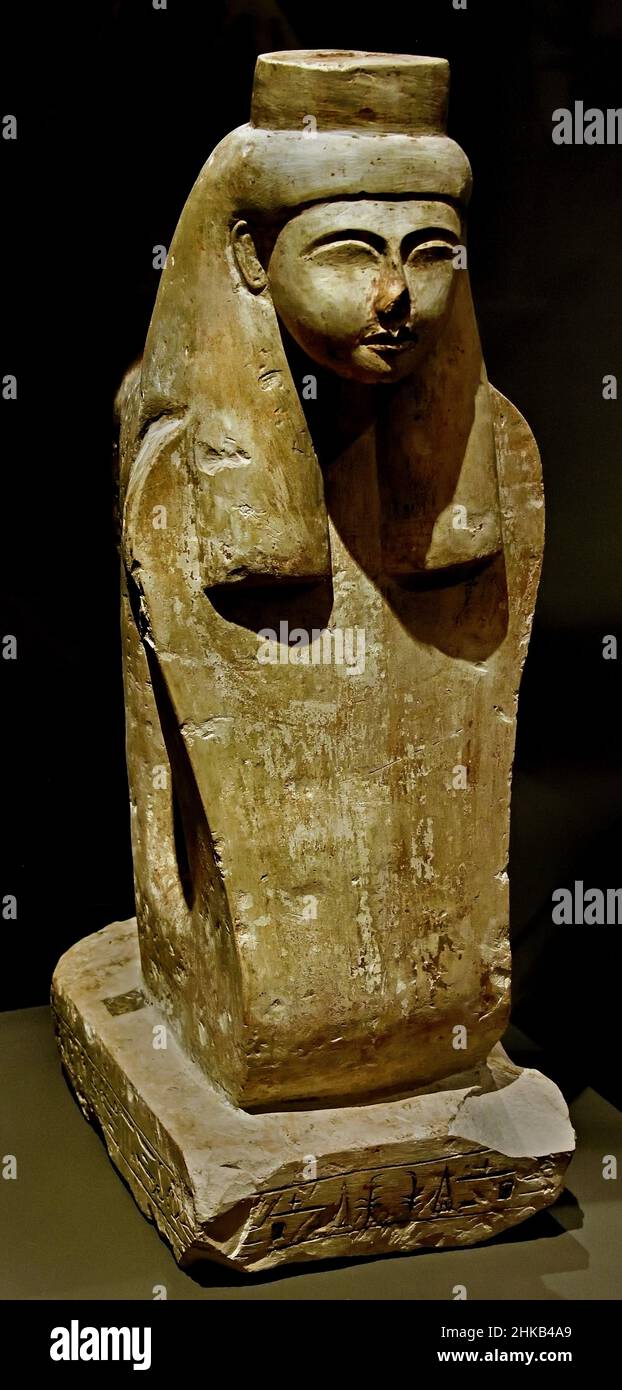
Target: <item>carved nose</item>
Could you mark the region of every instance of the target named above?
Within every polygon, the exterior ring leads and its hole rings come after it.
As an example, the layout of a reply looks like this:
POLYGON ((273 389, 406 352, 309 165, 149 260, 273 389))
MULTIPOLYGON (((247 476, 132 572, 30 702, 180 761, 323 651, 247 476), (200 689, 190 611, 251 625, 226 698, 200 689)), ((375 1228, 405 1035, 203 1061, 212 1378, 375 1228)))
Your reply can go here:
POLYGON ((398 327, 405 323, 408 317, 410 306, 408 289, 403 278, 394 275, 390 280, 385 281, 379 288, 376 298, 375 309, 378 320, 383 327, 390 328, 398 327))

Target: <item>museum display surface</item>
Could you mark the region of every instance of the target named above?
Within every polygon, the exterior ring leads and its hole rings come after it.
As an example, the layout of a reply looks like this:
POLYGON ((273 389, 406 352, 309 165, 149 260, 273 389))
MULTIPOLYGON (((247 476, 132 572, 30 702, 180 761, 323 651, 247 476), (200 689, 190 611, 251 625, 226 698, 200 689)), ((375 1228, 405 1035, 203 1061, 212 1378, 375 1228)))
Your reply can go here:
POLYGON ((258 58, 249 124, 233 131, 213 152, 189 196, 167 257, 142 361, 128 373, 118 396, 123 643, 136 917, 91 935, 64 954, 53 977, 53 1006, 63 1064, 85 1113, 101 1127, 111 1158, 182 1263, 208 1257, 251 1272, 290 1262, 476 1244, 556 1201, 575 1142, 563 1096, 542 1073, 510 1063, 500 1044, 510 1005, 508 845, 511 777, 519 682, 529 640, 543 547, 543 500, 538 448, 520 412, 488 383, 470 294, 465 223, 471 180, 468 159, 445 134, 449 73, 444 59, 367 53, 287 51, 258 58))

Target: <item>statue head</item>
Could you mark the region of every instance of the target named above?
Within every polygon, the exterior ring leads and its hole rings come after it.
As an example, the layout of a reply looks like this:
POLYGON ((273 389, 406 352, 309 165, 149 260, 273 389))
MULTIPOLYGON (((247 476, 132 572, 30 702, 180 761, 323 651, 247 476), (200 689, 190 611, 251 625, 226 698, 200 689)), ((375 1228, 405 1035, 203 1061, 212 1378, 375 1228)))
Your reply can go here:
POLYGON ((413 473, 422 470, 418 492, 428 510, 402 527, 399 561, 387 555, 387 566, 409 571, 458 562, 499 548, 491 421, 484 370, 466 270, 456 266, 455 247, 462 244, 472 174, 464 153, 445 133, 449 69, 445 59, 361 53, 292 51, 260 56, 256 68, 250 122, 229 134, 209 158, 184 208, 164 270, 145 350, 140 389, 139 429, 172 414, 188 422, 193 443, 187 466, 192 475, 205 586, 235 579, 314 579, 331 573, 322 476, 301 402, 301 383, 292 378, 290 339, 315 363, 357 383, 401 390, 391 407, 395 467, 404 454, 413 473), (453 530, 451 504, 461 505, 477 518, 473 533, 453 530))
MULTIPOLYGON (((267 266, 267 283, 279 320, 313 361, 346 377, 370 384, 394 382, 412 373, 434 344, 450 313, 455 287, 454 249, 461 236, 461 220, 458 210, 448 202, 419 199, 362 198, 357 200, 333 200, 315 204, 293 215, 279 232, 267 266)), ((243 222, 234 229, 237 262, 243 276, 248 262, 243 222)))
POLYGON ((189 394, 171 381, 187 375, 201 356, 198 375, 204 383, 210 346, 219 337, 244 357, 243 342, 275 309, 278 321, 311 359, 347 377, 372 383, 397 381, 415 370, 437 340, 451 312, 457 280, 453 251, 464 235, 464 214, 470 191, 470 167, 462 151, 445 134, 449 66, 444 59, 359 53, 294 51, 260 56, 255 73, 250 124, 231 133, 214 151, 188 200, 170 251, 147 344, 142 395, 161 395, 163 386, 179 398, 189 394), (172 352, 168 305, 178 324, 187 317, 184 355, 172 352), (238 323, 224 322, 224 309, 238 323))

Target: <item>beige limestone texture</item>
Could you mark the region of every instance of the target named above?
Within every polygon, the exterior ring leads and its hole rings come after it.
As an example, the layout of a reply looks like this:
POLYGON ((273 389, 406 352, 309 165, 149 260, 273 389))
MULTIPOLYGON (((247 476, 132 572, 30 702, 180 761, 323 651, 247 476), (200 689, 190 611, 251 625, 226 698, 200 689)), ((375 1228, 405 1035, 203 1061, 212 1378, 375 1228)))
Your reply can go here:
POLYGON ((171 1038, 164 1049, 153 1045, 162 1016, 144 994, 135 919, 109 927, 77 944, 60 960, 54 977, 53 998, 62 1061, 86 1115, 99 1123, 110 1154, 144 1213, 154 1221, 182 1264, 207 1257, 253 1273, 286 1263, 473 1244, 525 1219, 557 1198, 575 1140, 566 1107, 555 1085, 535 1071, 514 1067, 498 1044, 487 1063, 431 1092, 377 1104, 251 1114, 231 1104, 171 1038))
MULTIPOLYGON (((219 1130, 228 1115, 241 1142, 265 1133, 250 1116, 272 1115, 272 1169, 258 1169, 243 1200, 252 1202, 295 1161, 288 1147, 293 1108, 356 1127, 354 1164, 373 1165, 373 1128, 393 1097, 418 1094, 417 1115, 426 1115, 423 1090, 455 1096, 455 1073, 486 1074, 490 1113, 471 1096, 463 1108, 465 1134, 425 1128, 410 1155, 425 1164, 479 1150, 507 1156, 515 1122, 526 1146, 515 1155, 536 1206, 554 1198, 566 1158, 545 1160, 521 1107, 543 1101, 547 1122, 562 1098, 532 1073, 494 1090, 491 1054, 507 1023, 510 998, 508 855, 510 788, 519 683, 531 629, 543 544, 543 500, 538 449, 520 412, 487 382, 469 284, 465 218, 472 176, 465 155, 445 134, 448 66, 441 58, 293 51, 258 59, 250 123, 227 135, 208 160, 183 210, 164 268, 142 362, 128 373, 118 397, 123 636, 128 760, 140 973, 132 952, 132 986, 147 1003, 114 1027, 139 1029, 147 1016, 162 1020, 179 1066, 194 1068, 215 1128, 202 1131, 202 1162, 219 1164, 219 1130)), ((67 959, 55 986, 64 1059, 100 1120, 104 1085, 121 1095, 125 1062, 100 1008, 90 1051, 80 1020, 88 942, 77 955, 80 1002, 72 996, 67 959)), ((336 1248, 319 1217, 314 1252, 388 1248, 374 1221, 359 1239, 343 1228, 336 1248)), ((157 1072, 148 1071, 150 1098, 145 1132, 157 1155, 167 1099, 153 1091, 157 1072)), ((217 1248, 193 1228, 173 1241, 165 1198, 148 1201, 178 1250, 217 1248)), ((519 1218, 511 1205, 478 1205, 477 1230, 490 1232, 519 1218)), ((223 1257, 251 1266, 238 1213, 223 1257)), ((415 1218, 389 1238, 408 1248, 434 1238, 415 1218)), ((254 1267, 304 1255, 287 1242, 259 1253, 254 1267)), ((457 1215, 442 1226, 442 1242, 475 1239, 457 1215)), ((170 1170, 181 1182, 190 1140, 180 1131, 170 1170)), ((103 1129, 116 1162, 132 1167, 113 1122, 103 1129)), ((142 1081, 132 1085, 129 1126, 138 1124, 142 1081)), ((415 1123, 409 1100, 397 1101, 400 1125, 415 1123)), ((216 1200, 199 1226, 223 1219, 216 1200)))

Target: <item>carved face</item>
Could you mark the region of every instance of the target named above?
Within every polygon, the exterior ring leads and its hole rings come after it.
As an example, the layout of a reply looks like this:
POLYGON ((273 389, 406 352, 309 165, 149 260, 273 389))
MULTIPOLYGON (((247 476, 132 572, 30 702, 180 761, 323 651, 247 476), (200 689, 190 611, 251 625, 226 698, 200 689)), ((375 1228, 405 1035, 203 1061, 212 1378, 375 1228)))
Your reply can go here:
POLYGON ((294 339, 313 360, 346 377, 369 383, 391 382, 407 376, 428 353, 448 317, 455 285, 453 250, 462 238, 459 214, 448 203, 408 199, 395 202, 363 199, 315 205, 293 217, 281 230, 269 260, 268 281, 276 311, 294 339))

